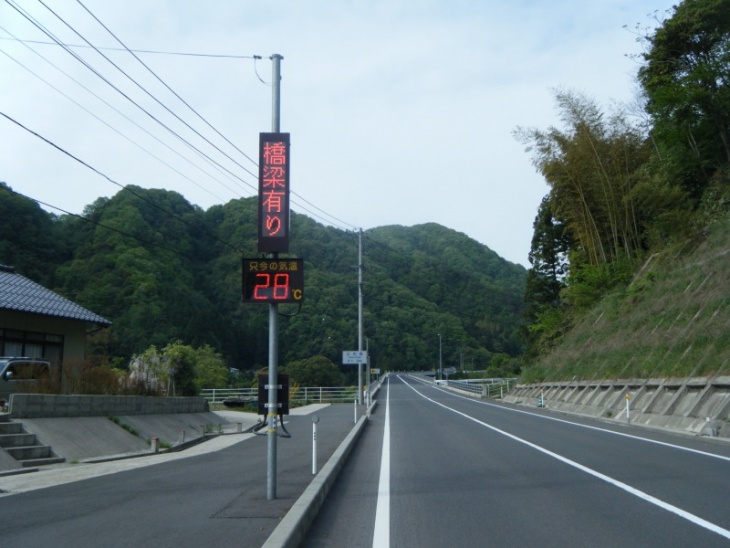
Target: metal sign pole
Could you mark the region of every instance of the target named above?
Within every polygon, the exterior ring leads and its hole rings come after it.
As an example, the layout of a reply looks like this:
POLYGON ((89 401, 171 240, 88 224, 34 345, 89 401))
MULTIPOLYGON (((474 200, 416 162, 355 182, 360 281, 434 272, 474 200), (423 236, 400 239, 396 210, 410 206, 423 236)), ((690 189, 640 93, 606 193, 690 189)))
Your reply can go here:
MULTIPOLYGON (((276 499, 277 473, 277 438, 278 402, 277 398, 278 388, 278 307, 277 303, 269 303, 269 326, 268 397, 268 404, 267 417, 268 421, 267 440, 267 501, 276 499)), ((280 132, 280 63, 283 58, 280 54, 271 55, 272 65, 272 132, 280 132)), ((277 258, 279 254, 273 253, 272 258, 277 258)))
MULTIPOLYGON (((363 274, 362 251, 362 228, 359 232, 358 259, 358 351, 363 352, 363 274)), ((359 405, 363 405, 363 364, 361 361, 358 365, 358 401, 359 405)))

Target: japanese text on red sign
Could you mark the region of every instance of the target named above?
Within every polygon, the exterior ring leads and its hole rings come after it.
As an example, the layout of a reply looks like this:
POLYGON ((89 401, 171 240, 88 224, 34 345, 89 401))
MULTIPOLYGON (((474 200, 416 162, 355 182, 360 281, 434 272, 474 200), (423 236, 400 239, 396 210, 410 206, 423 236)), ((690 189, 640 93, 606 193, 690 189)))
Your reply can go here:
POLYGON ((260 143, 259 190, 259 251, 288 251, 289 195, 289 161, 288 157, 289 145, 288 134, 262 134, 260 143))

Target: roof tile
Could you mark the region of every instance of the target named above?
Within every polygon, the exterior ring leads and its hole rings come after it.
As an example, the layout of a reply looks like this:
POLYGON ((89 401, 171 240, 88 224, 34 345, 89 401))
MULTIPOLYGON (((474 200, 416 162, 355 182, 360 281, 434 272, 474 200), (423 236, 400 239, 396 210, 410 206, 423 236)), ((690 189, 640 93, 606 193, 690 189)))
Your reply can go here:
POLYGON ((111 325, 110 321, 96 314, 17 273, 11 268, 5 267, 0 269, 0 309, 6 309, 35 314, 39 314, 90 322, 105 326, 111 325))

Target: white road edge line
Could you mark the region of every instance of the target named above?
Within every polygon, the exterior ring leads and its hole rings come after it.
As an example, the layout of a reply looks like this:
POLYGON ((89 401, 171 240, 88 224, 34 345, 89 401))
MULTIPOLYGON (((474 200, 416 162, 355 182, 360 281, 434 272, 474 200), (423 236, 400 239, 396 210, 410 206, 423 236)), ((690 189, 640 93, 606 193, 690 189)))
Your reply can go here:
POLYGON ((523 410, 481 401, 434 386, 427 381, 409 375, 410 378, 454 397, 466 400, 476 404, 497 408, 508 412, 519 413, 543 419, 562 423, 578 427, 602 432, 614 435, 667 447, 730 462, 730 457, 709 452, 651 439, 590 425, 583 424, 567 420, 523 410))
POLYGON ((388 380, 383 442, 377 500, 375 519, 375 523, 372 548, 389 548, 390 542, 390 431, 389 380, 388 380))
POLYGON ((566 464, 570 465, 599 479, 617 487, 635 496, 717 534, 730 540, 730 530, 725 529, 686 511, 667 503, 631 486, 578 463, 533 443, 497 428, 430 398, 420 392, 404 379, 400 377, 406 385, 423 398, 454 413, 479 424, 491 430, 532 448, 566 464))

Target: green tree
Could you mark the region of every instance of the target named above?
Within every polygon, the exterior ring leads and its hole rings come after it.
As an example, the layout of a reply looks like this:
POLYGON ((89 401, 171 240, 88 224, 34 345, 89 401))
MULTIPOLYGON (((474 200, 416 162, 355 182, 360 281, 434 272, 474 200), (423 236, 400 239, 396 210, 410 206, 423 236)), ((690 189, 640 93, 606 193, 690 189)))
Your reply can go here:
POLYGON ((343 376, 337 365, 323 356, 315 356, 309 358, 288 363, 281 372, 289 375, 290 379, 290 383, 297 383, 301 386, 342 386, 344 381, 343 376))
POLYGON ((582 256, 591 265, 605 264, 619 258, 635 258, 644 249, 640 231, 643 223, 641 211, 633 201, 633 189, 649 156, 649 148, 641 130, 629 122, 624 112, 619 109, 607 118, 593 100, 575 93, 558 91, 556 97, 561 118, 567 128, 563 130, 552 127, 547 130, 518 128, 515 134, 533 154, 533 162, 551 187, 550 194, 551 209, 556 219, 565 224, 574 245, 582 251, 582 256))
POLYGON ((170 395, 195 395, 205 388, 223 388, 227 386, 228 376, 228 368, 220 354, 207 344, 197 349, 177 341, 166 346, 160 351, 153 345, 142 353, 133 357, 129 367, 131 380, 141 384, 148 390, 166 392, 170 395))
POLYGON ((195 376, 194 382, 197 393, 206 388, 226 388, 228 381, 229 371, 221 355, 208 345, 205 345, 195 350, 196 358, 193 369, 195 376))
POLYGON ((41 284, 50 285, 53 280, 53 273, 46 265, 59 261, 62 248, 55 240, 55 230, 56 218, 43 211, 38 204, 16 193, 6 183, 0 182, 0 264, 16 267, 17 271, 41 284))
POLYGON ((638 77, 648 100, 647 109, 654 123, 654 138, 664 162, 673 167, 673 173, 679 183, 696 197, 700 195, 715 170, 730 163, 730 0, 685 0, 673 8, 673 13, 652 35, 644 37, 648 45, 648 51, 643 55, 645 63, 639 70, 638 77))
POLYGON ((193 396, 197 394, 195 368, 197 360, 195 349, 178 341, 168 344, 163 350, 163 359, 168 361, 170 373, 173 383, 173 395, 178 396, 193 396))
MULTIPOLYGON (((551 206, 551 195, 547 194, 543 199, 539 207, 533 226, 533 235, 530 252, 528 256, 532 268, 528 271, 525 293, 525 318, 527 326, 526 336, 528 343, 528 351, 534 353, 539 345, 539 339, 547 333, 553 334, 555 330, 552 326, 556 317, 561 315, 561 291, 565 288, 569 265, 568 256, 570 249, 570 239, 565 226, 554 217, 551 206), (537 322, 545 324, 538 327, 537 322)), ((557 325, 563 325, 560 320, 557 325)))
POLYGON ((528 306, 527 315, 536 307, 548 306, 555 307, 560 303, 560 292, 565 285, 565 278, 568 273, 568 253, 570 249, 570 239, 565 225, 556 219, 552 211, 550 193, 543 198, 533 225, 533 236, 528 259, 532 267, 528 273, 525 295, 525 301, 528 306))
POLYGON ((65 234, 77 233, 75 257, 57 272, 65 295, 113 321, 108 350, 112 356, 129 356, 151 345, 159 347, 178 339, 197 346, 207 344, 218 347, 228 332, 222 318, 206 295, 205 271, 211 247, 206 232, 198 229, 202 215, 177 193, 157 190, 147 191, 133 186, 107 201, 99 200, 85 211, 95 224, 78 219, 64 220, 65 234))
MULTIPOLYGON (((256 202, 254 198, 235 200, 203 212, 174 192, 129 186, 110 198, 100 198, 84 209, 85 220, 69 214, 56 219, 19 194, 0 201, 0 209, 8 205, 7 217, 24 218, 20 210, 33 212, 31 225, 39 221, 36 235, 19 245, 15 236, 23 233, 23 222, 0 234, 0 249, 24 252, 37 269, 36 280, 55 279, 51 289, 112 321, 111 327, 90 336, 94 359, 122 365, 154 345, 159 358, 172 340, 196 350, 207 345, 221 354, 227 366, 247 374, 266 365, 268 356, 267 307, 240 305, 240 257, 256 255, 256 202), (39 254, 41 239, 48 244, 50 255, 39 254)), ((487 247, 455 231, 433 223, 410 227, 382 227, 371 232, 366 243, 365 331, 370 343, 372 366, 387 369, 414 369, 435 364, 438 332, 445 336, 444 361, 451 364, 459 363, 461 352, 482 368, 496 352, 519 355, 523 342, 516 336, 521 317, 526 269, 508 262, 487 247)), ((305 259, 305 300, 301 308, 281 304, 280 347, 281 364, 321 355, 336 364, 343 349, 356 348, 357 311, 357 240, 351 233, 324 226, 302 215, 292 214, 292 251, 305 259)), ((204 385, 186 380, 178 370, 174 393, 198 390, 204 385)), ((187 365, 187 352, 179 352, 180 363, 187 365)))

